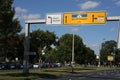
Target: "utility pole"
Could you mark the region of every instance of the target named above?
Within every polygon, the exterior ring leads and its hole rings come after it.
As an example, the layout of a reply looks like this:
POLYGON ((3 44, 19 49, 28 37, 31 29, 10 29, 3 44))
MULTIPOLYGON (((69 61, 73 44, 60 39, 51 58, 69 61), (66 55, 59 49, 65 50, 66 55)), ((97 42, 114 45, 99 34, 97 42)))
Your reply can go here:
POLYGON ((71 68, 72 66, 72 72, 74 72, 74 68, 73 70, 74 64, 74 33, 73 31, 73 35, 72 44, 72 60, 71 65, 72 63, 71 68))
POLYGON ((74 35, 75 32, 79 30, 75 28, 73 29, 72 30, 72 61, 71 62, 72 72, 74 72, 74 62, 75 64, 74 56, 75 52, 74 54, 74 41, 75 43, 74 38, 75 38, 74 35))
POLYGON ((101 56, 100 55, 101 45, 99 45, 99 57, 98 66, 99 68, 101 64, 100 60, 101 62, 100 58, 101 56))

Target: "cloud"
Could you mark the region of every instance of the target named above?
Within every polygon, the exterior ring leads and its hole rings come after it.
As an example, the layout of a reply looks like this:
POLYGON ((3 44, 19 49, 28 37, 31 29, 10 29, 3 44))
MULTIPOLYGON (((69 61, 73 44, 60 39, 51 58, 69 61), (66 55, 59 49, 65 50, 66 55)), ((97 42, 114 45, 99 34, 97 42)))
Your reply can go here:
POLYGON ((91 8, 96 8, 99 4, 100 3, 92 1, 88 1, 84 3, 78 5, 82 10, 93 9, 91 8))
POLYGON ((24 15, 22 18, 26 20, 33 19, 39 19, 40 18, 40 14, 31 14, 27 15, 24 15))
POLYGON ((27 11, 27 10, 20 7, 16 7, 15 9, 16 13, 26 13, 27 11))
POLYGON ((90 47, 94 49, 96 49, 94 48, 98 49, 100 48, 100 44, 92 44, 90 47))
POLYGON ((120 6, 120 0, 115 3, 117 6, 120 6))
POLYGON ((74 28, 70 31, 73 32, 77 32, 78 30, 78 28, 74 28))
POLYGON ((27 20, 32 19, 39 19, 40 18, 40 14, 35 13, 37 14, 28 14, 27 11, 28 13, 27 9, 22 8, 20 7, 16 7, 15 9, 16 13, 14 17, 15 18, 27 20))

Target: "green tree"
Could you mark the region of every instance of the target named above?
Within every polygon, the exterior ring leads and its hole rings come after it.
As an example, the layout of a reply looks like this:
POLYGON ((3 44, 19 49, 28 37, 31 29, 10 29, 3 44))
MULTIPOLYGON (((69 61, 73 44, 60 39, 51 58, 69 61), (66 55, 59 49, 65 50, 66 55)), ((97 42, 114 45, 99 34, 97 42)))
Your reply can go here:
POLYGON ((103 43, 102 44, 100 52, 100 59, 102 63, 107 63, 108 62, 107 57, 110 55, 116 55, 116 50, 117 42, 113 40, 109 40, 111 41, 106 41, 103 43))
POLYGON ((64 63, 64 61, 68 61, 67 62, 71 61, 72 45, 72 35, 70 34, 66 34, 62 36, 59 40, 59 44, 60 44, 57 48, 57 53, 58 61, 64 63))
POLYGON ((54 48, 52 49, 46 54, 45 55, 45 62, 48 62, 53 63, 58 62, 57 55, 57 50, 54 48))
MULTIPOLYGON (((94 51, 89 48, 86 47, 83 43, 82 39, 77 35, 74 36, 74 42, 75 40, 74 45, 74 50, 75 58, 75 62, 79 64, 84 64, 86 62, 87 63, 91 63, 90 60, 93 60, 91 61, 95 60, 95 58, 94 51)), ((71 34, 66 34, 62 36, 59 40, 59 46, 56 47, 57 52, 56 57, 57 55, 57 60, 60 62, 64 63, 66 60, 66 62, 70 62, 71 60, 71 58, 72 54, 71 56, 72 52, 72 41, 73 35, 71 34)))
POLYGON ((23 33, 21 34, 19 34, 16 47, 17 51, 16 57, 17 56, 20 62, 22 62, 23 58, 24 50, 24 39, 25 37, 23 33))
POLYGON ((86 47, 86 55, 85 59, 87 63, 92 64, 94 64, 95 63, 96 55, 95 55, 93 50, 92 50, 88 47, 86 47))
POLYGON ((116 49, 115 52, 115 63, 116 65, 120 65, 120 50, 118 49, 116 49))
POLYGON ((14 53, 16 53, 16 49, 15 44, 17 44, 16 40, 18 39, 18 35, 17 32, 18 34, 21 30, 21 26, 18 20, 14 18, 15 12, 14 8, 12 6, 13 0, 0 0, 0 44, 1 52, 3 52, 4 56, 5 57, 10 58, 12 58, 8 56, 14 56, 14 53))
MULTIPOLYGON (((45 60, 44 56, 42 55, 42 51, 43 49, 45 53, 46 53, 46 57, 50 56, 48 55, 47 54, 51 52, 48 52, 52 49, 51 45, 56 45, 56 38, 57 38, 55 34, 53 33, 55 32, 44 31, 39 29, 34 31, 31 33, 31 38, 30 42, 31 46, 30 50, 33 52, 36 52, 37 54, 35 60, 36 61, 38 61, 39 58, 42 58, 42 60, 45 60)), ((36 56, 31 56, 34 57, 36 56)))

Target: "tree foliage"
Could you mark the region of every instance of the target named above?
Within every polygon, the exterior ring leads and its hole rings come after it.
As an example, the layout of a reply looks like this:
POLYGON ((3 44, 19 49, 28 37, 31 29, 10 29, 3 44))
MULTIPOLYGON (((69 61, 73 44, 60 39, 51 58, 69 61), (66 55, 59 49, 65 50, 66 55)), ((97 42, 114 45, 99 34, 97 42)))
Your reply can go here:
MULTIPOLYGON (((82 39, 77 35, 75 35, 74 38, 74 48, 75 62, 79 64, 84 64, 86 62, 87 63, 91 63, 94 59, 95 61, 95 55, 93 51, 94 50, 90 50, 92 49, 86 47, 83 43, 82 39), (91 62, 90 60, 91 58, 91 62)), ((73 35, 71 34, 67 34, 63 35, 59 40, 59 44, 61 45, 57 46, 56 51, 58 52, 56 54, 58 61, 64 63, 66 61, 67 62, 71 62, 72 54, 72 43, 73 35)))
POLYGON ((106 41, 103 43, 102 44, 101 50, 100 53, 100 57, 101 55, 100 59, 102 63, 108 63, 109 61, 107 59, 108 56, 111 55, 115 57, 115 60, 113 61, 115 64, 119 64, 120 58, 119 60, 120 56, 120 53, 118 49, 116 48, 117 44, 117 42, 113 40, 109 40, 111 41, 106 41))
POLYGON ((52 48, 51 45, 55 45, 56 43, 56 38, 57 38, 55 34, 53 32, 45 31, 39 29, 34 31, 31 33, 31 41, 30 39, 31 49, 30 50, 37 53, 37 54, 36 58, 39 59, 40 57, 43 58, 42 55, 42 50, 44 50, 46 54, 49 50, 53 49, 52 48))
POLYGON ((12 6, 13 0, 0 0, 0 46, 1 50, 0 51, 5 55, 7 56, 5 57, 10 56, 14 56, 14 53, 16 53, 16 47, 17 49, 16 45, 17 47, 18 37, 19 37, 17 33, 21 31, 21 26, 18 20, 14 18, 15 12, 14 8, 12 6))

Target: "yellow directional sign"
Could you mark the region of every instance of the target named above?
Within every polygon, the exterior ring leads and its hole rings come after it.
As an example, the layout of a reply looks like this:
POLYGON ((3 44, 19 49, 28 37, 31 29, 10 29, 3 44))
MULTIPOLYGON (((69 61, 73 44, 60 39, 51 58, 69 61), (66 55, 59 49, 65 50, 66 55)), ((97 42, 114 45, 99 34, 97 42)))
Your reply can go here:
POLYGON ((105 24, 106 22, 106 12, 104 11, 100 11, 96 12, 74 12, 64 13, 63 16, 63 24, 66 25, 74 25, 87 24, 105 24))
POLYGON ((114 56, 107 56, 108 61, 114 61, 114 56))

